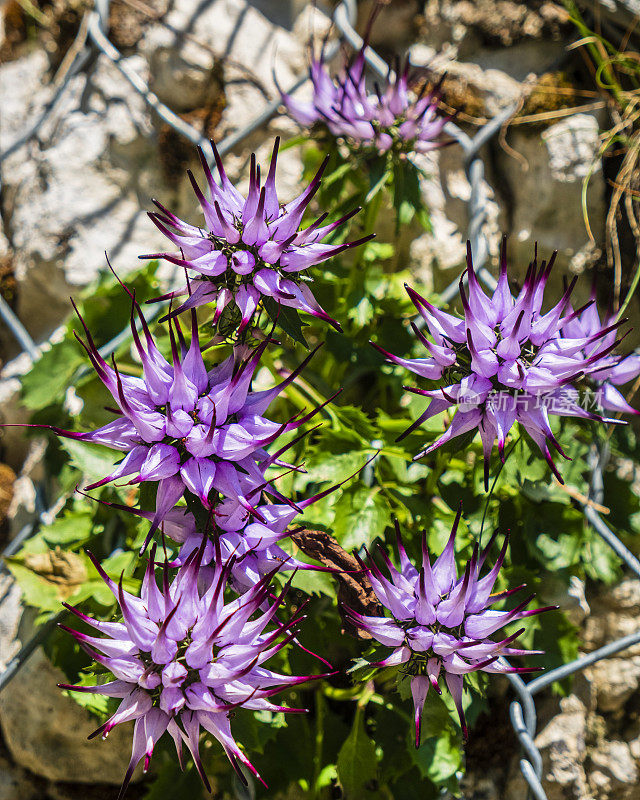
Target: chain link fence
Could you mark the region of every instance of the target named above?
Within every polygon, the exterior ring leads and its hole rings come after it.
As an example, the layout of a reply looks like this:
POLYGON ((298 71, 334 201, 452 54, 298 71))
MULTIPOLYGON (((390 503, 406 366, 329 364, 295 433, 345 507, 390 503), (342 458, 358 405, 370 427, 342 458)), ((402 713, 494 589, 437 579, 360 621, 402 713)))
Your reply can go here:
MULTIPOLYGON (((83 72, 101 55, 107 58, 141 96, 155 114, 194 145, 200 145, 209 159, 214 155, 209 141, 158 99, 141 77, 133 70, 107 36, 109 0, 96 0, 94 9, 85 13, 72 49, 76 54, 39 117, 23 136, 0 154, 0 162, 33 139, 65 93, 72 79, 83 72)), ((582 670, 599 661, 640 643, 639 630, 527 682, 514 673, 507 676, 517 697, 510 705, 510 720, 521 747, 520 769, 529 789, 529 799, 548 800, 542 784, 543 770, 542 756, 535 743, 537 723, 536 696, 547 687, 582 670)), ((458 142, 463 151, 465 172, 471 189, 467 202, 468 234, 480 278, 492 290, 497 282, 486 266, 490 251, 485 229, 487 219, 485 173, 481 149, 508 121, 517 109, 509 106, 479 129, 473 138, 451 121, 444 130, 458 142)), ((592 470, 588 497, 580 501, 585 520, 636 577, 640 578, 640 562, 610 529, 594 506, 603 501, 603 472, 608 459, 607 447, 594 445, 591 458, 592 470)), ((0 691, 6 688, 36 648, 43 643, 66 612, 60 612, 39 626, 34 634, 9 661, 0 676, 0 691)), ((41 485, 37 491, 36 506, 38 517, 35 523, 25 526, 0 555, 0 570, 6 569, 4 559, 15 554, 29 537, 35 534, 40 524, 50 522, 66 503, 67 496, 59 497, 47 510, 44 500, 44 489, 41 485)), ((342 0, 335 10, 333 19, 341 39, 356 50, 364 43, 354 27, 357 11, 357 0, 342 0)), ((281 102, 277 99, 267 104, 249 124, 228 136, 217 145, 222 156, 234 148, 278 113, 281 102)), ((4 299, 0 295, 0 317, 22 349, 33 361, 39 357, 39 348, 4 299)), ((369 46, 365 54, 370 68, 384 78, 389 73, 388 64, 369 46)), ((106 359, 131 337, 130 328, 125 329, 99 350, 106 359)), ((458 291, 458 283, 456 279, 440 295, 444 302, 450 302, 458 291)), ((148 322, 159 316, 165 306, 158 303, 148 317, 148 322)), ((293 93, 309 79, 305 75, 287 91, 293 93)), ((340 45, 338 40, 326 54, 329 59, 336 53, 340 45)), ((84 373, 80 369, 71 385, 84 373)))

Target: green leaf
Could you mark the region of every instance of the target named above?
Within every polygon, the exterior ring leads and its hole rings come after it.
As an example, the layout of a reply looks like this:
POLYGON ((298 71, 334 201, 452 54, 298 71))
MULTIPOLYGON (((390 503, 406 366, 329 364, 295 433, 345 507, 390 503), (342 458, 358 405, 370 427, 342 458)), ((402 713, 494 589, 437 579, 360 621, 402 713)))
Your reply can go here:
POLYGON ((44 611, 56 612, 60 610, 60 603, 61 599, 58 587, 42 578, 33 570, 13 559, 6 559, 5 561, 10 571, 21 589, 24 603, 44 611))
POLYGON ((169 797, 173 800, 196 800, 205 796, 200 778, 191 760, 188 760, 184 770, 181 770, 174 753, 162 753, 164 757, 159 765, 156 757, 153 765, 156 770, 156 776, 144 796, 144 800, 165 800, 169 797))
POLYGON ((383 535, 386 527, 390 522, 391 512, 388 502, 381 494, 379 487, 366 487, 357 485, 344 491, 335 505, 335 515, 333 531, 335 536, 345 549, 359 548, 363 545, 369 545, 377 537, 383 535))
POLYGON ((379 434, 372 422, 362 410, 352 405, 340 406, 336 408, 336 414, 343 425, 347 428, 355 431, 360 435, 368 442, 379 434))
POLYGON ((277 323, 283 331, 295 341, 301 344, 308 349, 309 347, 303 333, 303 325, 297 310, 280 304, 270 297, 263 296, 262 301, 263 305, 272 321, 277 323))
POLYGON ((299 569, 293 576, 292 581, 293 588, 299 589, 310 595, 315 594, 323 594, 331 598, 335 593, 335 586, 331 577, 328 573, 314 570, 299 569))
MULTIPOLYGON (((97 716, 103 718, 108 714, 110 707, 114 705, 113 700, 105 695, 93 694, 85 692, 76 692, 65 690, 64 694, 68 695, 80 706, 87 709, 97 716)), ((95 686, 98 684, 97 675, 88 673, 81 673, 80 677, 75 681, 75 685, 86 686, 95 686)))
POLYGON ((30 410, 40 410, 46 408, 54 401, 62 399, 76 369, 83 363, 83 359, 80 348, 76 342, 65 339, 55 344, 38 359, 27 374, 22 379, 22 402, 30 410))
POLYGON ((40 534, 49 544, 67 545, 80 543, 89 539, 92 533, 94 522, 93 515, 89 510, 76 508, 67 511, 64 515, 57 518, 50 524, 41 529, 40 534))
POLYGON ((451 779, 455 779, 455 775, 462 765, 462 753, 459 738, 447 728, 436 738, 432 738, 422 744, 418 750, 411 746, 411 735, 409 739, 407 746, 412 759, 424 777, 427 777, 435 783, 441 785, 446 783, 451 779))
POLYGON ((85 483, 92 483, 110 474, 113 470, 116 463, 123 458, 123 454, 100 445, 92 444, 73 439, 64 439, 59 443, 70 454, 72 465, 81 472, 85 483))
POLYGON ((388 164, 386 156, 374 160, 368 165, 369 169, 369 183, 370 187, 364 201, 365 206, 369 204, 384 187, 392 177, 392 173, 388 168, 388 164))
POLYGON ((351 452, 339 454, 323 451, 325 452, 314 452, 307 462, 307 468, 308 476, 311 480, 320 482, 329 481, 333 483, 337 483, 344 480, 365 464, 367 459, 363 452, 351 452))
POLYGON ((337 773, 345 795, 346 800, 360 800, 365 793, 365 789, 370 782, 375 779, 377 772, 377 762, 375 746, 365 730, 362 707, 357 707, 352 729, 339 752, 337 760, 337 773))
POLYGON ((248 752, 257 752, 262 754, 267 743, 276 738, 280 729, 287 726, 285 714, 281 712, 261 711, 252 712, 247 710, 240 711, 234 720, 234 736, 248 752))
POLYGON ((393 244, 383 242, 371 241, 366 243, 362 255, 362 260, 368 264, 387 260, 393 257, 395 249, 393 244))

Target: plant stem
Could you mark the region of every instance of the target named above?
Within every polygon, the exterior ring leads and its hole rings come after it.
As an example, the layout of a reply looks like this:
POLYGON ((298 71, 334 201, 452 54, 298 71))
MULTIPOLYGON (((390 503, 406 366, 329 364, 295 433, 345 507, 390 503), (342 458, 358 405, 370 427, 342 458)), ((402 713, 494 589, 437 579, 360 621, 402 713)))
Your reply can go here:
POLYGON ((482 517, 480 530, 478 538, 478 545, 480 545, 481 541, 486 517, 488 510, 489 503, 491 499, 502 471, 509 457, 512 453, 518 443, 521 439, 521 436, 518 436, 511 446, 505 457, 504 461, 501 461, 498 469, 486 499, 482 517))
POLYGON ((316 719, 315 738, 315 749, 313 761, 314 772, 313 775, 313 795, 316 800, 320 800, 320 788, 318 784, 322 767, 323 742, 324 728, 325 704, 324 697, 321 689, 319 686, 315 691, 315 715, 316 719))

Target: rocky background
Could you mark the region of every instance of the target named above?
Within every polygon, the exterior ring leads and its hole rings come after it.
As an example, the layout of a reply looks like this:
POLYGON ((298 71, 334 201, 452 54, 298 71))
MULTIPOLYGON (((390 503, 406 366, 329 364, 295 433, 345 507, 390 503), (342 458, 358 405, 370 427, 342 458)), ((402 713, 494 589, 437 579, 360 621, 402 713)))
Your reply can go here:
MULTIPOLYGON (((514 119, 484 149, 489 238, 495 252, 502 231, 509 233, 512 258, 526 268, 535 241, 545 255, 557 248, 565 271, 599 275, 599 291, 606 304, 613 278, 606 252, 609 204, 620 155, 601 158, 602 132, 612 127, 611 112, 581 54, 566 46, 578 38, 562 3, 549 0, 392 0, 374 27, 371 43, 385 56, 409 50, 413 61, 446 75, 443 100, 470 134, 505 106, 514 105, 514 119), (581 209, 583 182, 590 176, 586 202, 590 236, 581 209)), ((4 159, 0 167, 0 291, 43 349, 69 313, 68 296, 91 284, 105 266, 104 251, 121 274, 137 266, 137 255, 160 246, 160 235, 145 217, 152 195, 189 218, 195 212, 184 172, 194 161, 193 147, 157 117, 108 60, 100 55, 78 75, 35 136, 4 159)), ((245 126, 277 92, 271 72, 277 58, 277 80, 287 88, 306 70, 308 37, 324 35, 330 24, 326 14, 302 0, 112 0, 109 15, 109 38, 162 102, 216 141, 245 126)), ((0 698, 0 800, 59 800, 112 798, 129 755, 129 731, 114 730, 107 745, 83 741, 82 732, 92 730, 91 717, 57 690, 58 675, 39 648, 0 698)), ((539 705, 538 744, 542 752, 548 800, 630 800, 640 795, 640 647, 600 663, 574 680, 563 697, 546 695, 539 705)), ((65 77, 89 0, 4 0, 0 22, 0 152, 5 152, 31 128, 65 77)), ((427 287, 442 288, 455 278, 463 258, 470 188, 459 149, 453 146, 430 158, 423 190, 432 214, 433 231, 407 243, 406 253, 417 276, 427 287)), ((508 685, 494 682, 493 714, 480 722, 468 745, 465 789, 468 800, 522 800, 525 796, 514 735, 508 719, 508 685)), ((584 653, 637 629, 640 622, 640 582, 629 578, 605 591, 575 581, 570 595, 558 599, 583 631, 584 653)), ((0 451, 0 543, 7 543, 36 513, 42 443, 7 429, 0 451)), ((3 422, 27 419, 19 404, 19 379, 31 363, 0 324, 0 413, 3 422)), ((6 575, 0 577, 0 670, 32 629, 16 588, 6 575)), ((251 149, 264 158, 275 133, 287 138, 298 134, 294 124, 279 115, 242 142, 226 160, 232 177, 243 177, 251 149)), ((604 0, 585 4, 611 35, 624 29, 640 11, 638 0, 604 0)), ((279 187, 294 188, 303 167, 294 147, 279 159, 279 187)), ((636 259, 633 239, 623 217, 619 223, 623 285, 636 259)), ((360 23, 367 18, 371 2, 359 4, 360 23)), ((143 784, 131 788, 130 798, 145 796, 143 784)), ((64 574, 64 565, 53 565, 52 581, 64 574)), ((591 279, 585 274, 581 291, 588 294, 591 279)))

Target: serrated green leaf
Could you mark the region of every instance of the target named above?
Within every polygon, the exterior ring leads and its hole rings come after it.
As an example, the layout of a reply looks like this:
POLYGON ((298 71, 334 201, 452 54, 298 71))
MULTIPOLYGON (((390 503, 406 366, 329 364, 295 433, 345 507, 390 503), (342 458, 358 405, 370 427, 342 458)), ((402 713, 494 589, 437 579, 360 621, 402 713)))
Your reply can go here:
POLYGON ((370 545, 376 537, 382 536, 391 518, 391 511, 387 500, 381 493, 379 487, 365 487, 357 486, 345 490, 334 506, 335 514, 333 529, 334 535, 346 550, 359 548, 363 545, 370 545))
POLYGON ((61 599, 59 589, 52 583, 45 580, 32 570, 14 559, 5 559, 8 568, 22 591, 23 600, 27 605, 32 606, 42 611, 55 612, 59 611, 61 599))
POLYGON ((56 518, 51 524, 44 526, 40 531, 40 536, 50 544, 67 545, 81 543, 88 540, 92 534, 94 523, 94 516, 89 510, 76 508, 65 512, 62 516, 56 518))

